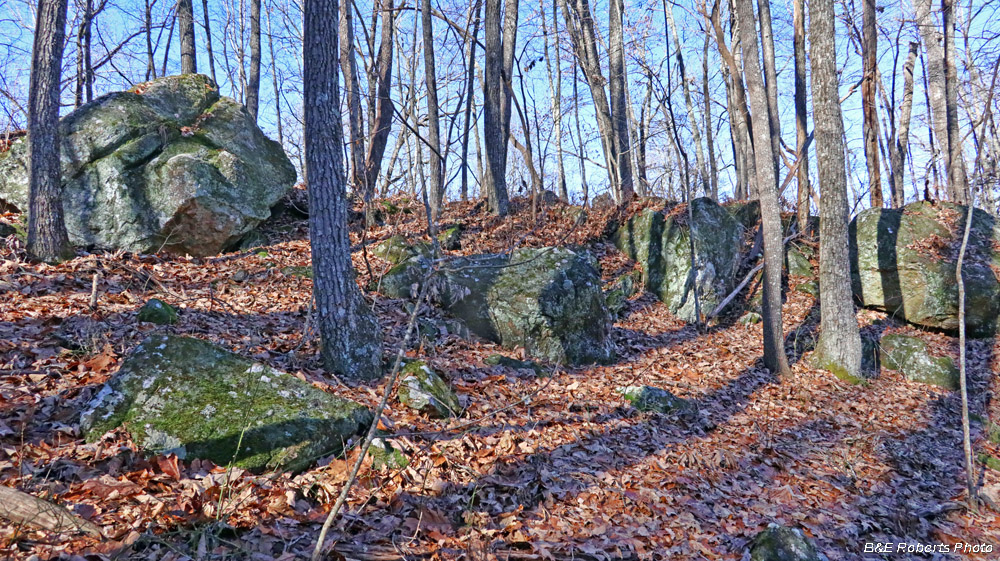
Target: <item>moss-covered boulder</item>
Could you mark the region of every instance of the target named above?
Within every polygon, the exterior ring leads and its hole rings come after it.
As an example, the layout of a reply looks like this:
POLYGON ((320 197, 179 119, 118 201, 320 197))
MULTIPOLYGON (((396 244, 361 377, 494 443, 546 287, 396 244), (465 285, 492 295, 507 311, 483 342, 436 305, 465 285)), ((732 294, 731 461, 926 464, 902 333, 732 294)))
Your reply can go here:
POLYGON ((461 239, 463 228, 459 223, 442 230, 438 235, 438 242, 443 249, 451 251, 457 250, 461 248, 461 239))
MULTIPOLYGON (((958 330, 958 289, 956 279, 956 264, 964 229, 967 207, 945 202, 920 202, 910 203, 901 209, 871 209, 861 212, 850 224, 850 248, 854 294, 864 306, 885 311, 900 319, 922 326, 946 330, 958 330)), ((996 333, 997 317, 1000 312, 1000 286, 996 271, 1000 271, 1000 231, 994 217, 982 210, 975 209, 963 274, 966 291, 966 325, 973 336, 990 336, 996 333)))
POLYGON ((689 222, 688 212, 685 207, 648 208, 629 218, 614 235, 615 244, 632 259, 638 261, 642 268, 645 288, 659 297, 675 315, 687 321, 695 321, 695 290, 703 315, 715 308, 732 290, 739 265, 744 228, 727 210, 708 198, 699 198, 692 201, 693 222, 689 222), (691 241, 693 235, 694 241, 694 269, 692 265, 691 241))
POLYGON ((648 412, 657 412, 665 414, 678 414, 689 415, 697 412, 697 406, 693 402, 676 396, 669 391, 664 389, 646 385, 647 386, 629 386, 616 389, 629 403, 639 411, 648 412))
POLYGON ((144 322, 148 322, 160 325, 170 325, 176 323, 178 318, 177 312, 173 307, 158 299, 150 299, 140 309, 137 315, 138 320, 144 322))
MULTIPOLYGON (((509 254, 485 254, 448 259, 430 278, 430 300, 462 321, 473 334, 509 348, 523 347, 529 356, 555 362, 574 365, 608 361, 613 354, 610 336, 610 319, 606 306, 597 262, 588 252, 549 247, 518 249, 509 254)), ((415 256, 395 266, 381 278, 379 289, 384 295, 400 298, 413 298, 430 267, 430 262, 424 256, 415 256)))
POLYGON ((786 270, 789 276, 808 277, 813 277, 815 274, 811 260, 815 256, 815 252, 812 247, 802 243, 791 242, 786 247, 785 252, 786 270))
MULTIPOLYGON (((147 253, 163 249, 174 253, 207 256, 226 250, 270 215, 270 207, 293 185, 297 173, 279 144, 268 139, 239 102, 220 96, 217 87, 207 76, 191 74, 158 79, 138 86, 129 91, 112 93, 85 104, 60 121, 64 215, 72 244, 147 253)), ((28 208, 27 141, 20 138, 0 164, 0 200, 26 212, 28 208)))
POLYGON ((758 534, 754 539, 750 548, 750 561, 821 561, 814 545, 800 530, 772 524, 771 526, 758 534))
POLYGON ((520 360, 499 354, 493 354, 484 359, 484 363, 491 366, 500 366, 517 370, 528 370, 533 372, 537 375, 543 375, 546 371, 543 367, 536 362, 532 361, 520 360))
POLYGON ((397 393, 399 401, 403 404, 416 410, 442 417, 458 416, 463 411, 457 396, 447 383, 423 361, 411 361, 403 367, 400 373, 400 383, 397 393))
POLYGON ((882 335, 879 345, 881 350, 881 364, 890 369, 899 371, 910 381, 935 385, 953 390, 959 387, 959 371, 953 359, 947 356, 938 356, 930 352, 927 347, 927 343, 918 337, 896 334, 882 335))
POLYGON ((416 256, 426 256, 430 254, 430 247, 424 242, 413 243, 401 235, 394 235, 376 245, 373 249, 373 254, 378 257, 395 265, 416 256))
POLYGON ((92 442, 111 429, 123 426, 144 451, 151 453, 174 453, 183 459, 203 458, 224 466, 233 461, 236 466, 255 471, 304 469, 319 457, 341 453, 348 441, 360 434, 371 423, 372 415, 364 406, 326 393, 292 376, 227 351, 202 340, 159 334, 146 339, 125 360, 116 374, 104 385, 82 413, 81 426, 86 439, 92 442))
POLYGON ((605 302, 610 314, 614 317, 618 317, 624 309, 628 300, 640 291, 642 282, 641 275, 634 272, 623 275, 617 279, 605 293, 605 302))

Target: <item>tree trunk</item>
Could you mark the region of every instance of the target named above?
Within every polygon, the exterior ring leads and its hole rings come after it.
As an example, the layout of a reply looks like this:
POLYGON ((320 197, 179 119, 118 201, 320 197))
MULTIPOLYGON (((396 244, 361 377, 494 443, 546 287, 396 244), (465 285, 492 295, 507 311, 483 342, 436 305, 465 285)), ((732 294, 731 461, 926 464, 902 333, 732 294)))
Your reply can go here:
POLYGON ((894 141, 895 147, 891 164, 891 178, 893 208, 901 208, 905 203, 905 197, 903 181, 904 166, 908 147, 908 139, 913 97, 914 80, 913 76, 915 64, 919 46, 917 42, 910 42, 908 56, 903 68, 904 83, 903 88, 903 97, 900 110, 899 127, 894 141))
POLYGON ((181 74, 190 74, 197 73, 195 33, 194 26, 192 0, 177 0, 177 19, 179 27, 180 42, 181 74))
POLYGON ((377 85, 374 118, 370 125, 368 149, 365 159, 364 200, 370 203, 380 171, 393 120, 394 106, 391 96, 391 87, 395 24, 395 12, 393 0, 383 0, 381 19, 382 29, 375 70, 377 85))
POLYGON ((627 77, 624 58, 623 21, 623 0, 609 0, 609 84, 610 104, 613 130, 616 140, 616 151, 618 174, 618 199, 620 203, 627 203, 634 195, 632 172, 629 124, 627 110, 626 85, 627 77))
POLYGON ((487 194, 490 210, 499 216, 506 216, 508 212, 508 198, 506 180, 506 155, 507 138, 504 125, 504 100, 508 94, 505 86, 503 46, 501 32, 501 0, 486 0, 484 17, 485 63, 483 83, 484 103, 484 111, 483 140, 485 145, 486 163, 482 180, 483 186, 487 194))
POLYGON ((821 330, 816 352, 818 365, 842 377, 855 380, 861 376, 861 343, 852 296, 848 250, 848 209, 844 146, 842 139, 844 132, 838 89, 835 36, 835 20, 833 0, 810 0, 810 46, 813 53, 826 53, 830 56, 811 56, 811 80, 820 200, 820 292, 821 330))
MULTIPOLYGON (((782 325, 782 266, 783 258, 782 231, 773 153, 768 126, 754 127, 753 148, 756 167, 757 189, 761 212, 764 247, 763 320, 764 342, 764 360, 766 367, 774 373, 784 375, 790 372, 784 349, 782 325)), ((736 0, 738 24, 740 30, 743 50, 744 73, 753 114, 759 116, 768 115, 768 102, 759 62, 752 0, 736 0)), ((764 3, 770 0, 759 0, 764 3)))
POLYGON ((472 110, 475 103, 475 53, 481 16, 482 0, 477 0, 473 10, 474 25, 472 35, 469 41, 469 50, 467 65, 466 89, 468 93, 466 100, 463 128, 461 160, 461 200, 465 202, 468 198, 468 186, 469 164, 468 160, 472 110))
POLYGON ((349 0, 341 0, 339 24, 339 58, 344 84, 348 112, 350 175, 349 186, 352 191, 363 195, 369 191, 364 170, 365 163, 365 138, 360 96, 360 86, 357 65, 355 59, 355 49, 352 10, 349 0))
POLYGON ((261 0, 250 0, 250 67, 245 100, 246 109, 256 122, 257 121, 260 93, 261 42, 261 28, 260 24, 261 12, 261 0))
POLYGON ((808 228, 808 221, 810 213, 810 188, 808 151, 804 149, 808 137, 807 122, 807 99, 805 35, 805 0, 793 0, 793 33, 795 85, 794 100, 796 120, 796 151, 800 156, 797 173, 797 221, 799 232, 806 232, 808 228))
POLYGON ((958 81, 955 52, 955 17, 954 12, 955 0, 942 0, 942 13, 944 32, 944 44, 943 48, 945 77, 945 95, 948 149, 946 156, 949 185, 952 200, 961 204, 966 204, 969 199, 969 193, 964 158, 961 143, 961 137, 958 110, 958 81))
MULTIPOLYGON (((203 15, 206 40, 207 55, 209 60, 209 70, 212 79, 217 85, 213 46, 209 12, 209 0, 202 0, 203 15)), ((270 10, 269 13, 269 34, 271 42, 272 58, 272 64, 274 60, 273 53, 273 36, 270 36, 270 10)), ((275 75, 277 71, 276 68, 272 68, 275 75)))
POLYGON ((78 28, 77 43, 77 74, 75 98, 75 106, 78 107, 84 103, 92 100, 93 94, 93 72, 91 56, 91 31, 94 14, 93 0, 84 0, 82 8, 81 20, 78 28))
POLYGON ((304 3, 303 19, 304 135, 306 159, 306 174, 310 203, 310 238, 314 279, 313 283, 323 363, 327 370, 353 379, 376 379, 381 375, 382 335, 375 316, 368 308, 354 280, 347 220, 346 193, 341 153, 342 133, 337 59, 331 56, 338 48, 337 26, 329 24, 337 20, 339 13, 337 0, 310 0, 304 3))
POLYGON ((33 49, 29 89, 28 118, 29 174, 29 199, 27 251, 33 258, 47 262, 56 262, 73 257, 64 221, 61 188, 59 118, 60 98, 60 75, 66 26, 67 0, 39 0, 33 49))
POLYGON ((156 79, 156 70, 153 45, 152 40, 152 6, 150 0, 145 0, 145 10, 144 14, 145 18, 146 52, 147 56, 147 61, 146 80, 156 79))
MULTIPOLYGON (((727 78, 727 100, 733 137, 734 155, 737 165, 737 180, 736 198, 742 200, 749 198, 754 191, 752 187, 755 174, 753 160, 751 156, 752 120, 747 108, 746 95, 741 77, 741 69, 734 55, 726 45, 726 35, 720 20, 719 0, 715 0, 710 18, 715 33, 717 46, 723 62, 723 73, 727 78)), ((733 39, 734 47, 738 37, 734 34, 733 39)))
POLYGON ((589 186, 587 180, 585 161, 586 161, 585 150, 580 122, 579 109, 578 78, 577 71, 578 65, 573 64, 573 79, 572 83, 573 87, 574 113, 575 130, 578 148, 579 170, 582 192, 582 203, 585 208, 589 203, 589 186))
POLYGON ((875 7, 875 0, 863 0, 862 35, 863 75, 861 90, 862 95, 864 152, 865 152, 868 173, 870 194, 870 203, 872 208, 882 208, 883 202, 878 145, 879 129, 876 100, 877 54, 877 36, 875 7))
POLYGON ((439 109, 434 49, 434 34, 430 0, 422 0, 421 12, 423 37, 426 91, 426 98, 428 117, 428 132, 427 139, 430 152, 430 181, 429 200, 431 211, 431 221, 436 224, 441 213, 444 197, 443 168, 443 160, 441 156, 441 151, 439 121, 439 109))

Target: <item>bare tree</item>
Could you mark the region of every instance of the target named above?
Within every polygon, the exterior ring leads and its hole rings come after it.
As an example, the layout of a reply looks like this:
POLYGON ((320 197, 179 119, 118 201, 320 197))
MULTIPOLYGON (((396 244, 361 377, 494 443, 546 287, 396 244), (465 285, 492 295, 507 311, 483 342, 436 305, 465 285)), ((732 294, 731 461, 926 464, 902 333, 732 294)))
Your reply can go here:
POLYGON ((361 96, 357 64, 355 58, 355 42, 352 9, 349 1, 345 0, 340 4, 339 33, 339 49, 341 70, 343 76, 348 113, 350 178, 349 183, 352 189, 364 193, 368 191, 367 180, 364 168, 365 156, 364 128, 361 104, 361 96))
POLYGON ((375 316, 367 306, 354 279, 347 222, 346 191, 341 152, 342 140, 338 62, 331 54, 337 52, 338 42, 337 26, 329 24, 339 16, 338 0, 306 0, 303 12, 303 89, 306 168, 310 207, 310 240, 314 278, 314 297, 322 345, 321 350, 324 365, 329 371, 357 379, 374 379, 381 375, 382 335, 375 316))
POLYGON ((73 257, 73 250, 69 242, 64 221, 61 193, 59 114, 60 75, 66 24, 67 0, 39 0, 32 56, 28 107, 29 197, 27 250, 34 258, 48 262, 56 262, 73 257))
POLYGON ((482 179, 483 187, 487 194, 490 210, 499 216, 505 216, 508 212, 508 195, 506 181, 507 145, 509 135, 510 79, 513 57, 513 44, 509 45, 511 54, 511 66, 507 65, 508 40, 511 44, 516 38, 516 15, 513 15, 514 23, 509 36, 506 23, 512 16, 509 11, 517 9, 517 0, 508 0, 506 8, 507 14, 501 36, 501 0, 486 0, 484 17, 485 63, 483 83, 484 97, 484 121, 483 132, 487 164, 482 179))
POLYGON ((391 96, 393 55, 395 31, 395 12, 393 0, 382 0, 381 5, 381 37, 374 69, 373 68, 376 87, 373 116, 370 126, 368 149, 365 159, 364 201, 369 202, 374 193, 375 185, 380 171, 385 150, 391 130, 394 108, 391 96))
POLYGON ((633 187, 629 125, 627 110, 627 77, 624 59, 623 23, 623 0, 609 0, 609 38, 608 55, 610 104, 613 130, 616 140, 614 153, 617 159, 617 186, 619 203, 629 202, 633 195, 633 187))
POLYGON ((561 199, 568 202, 569 198, 566 181, 562 143, 561 87, 562 80, 561 71, 560 45, 557 10, 557 0, 552 0, 552 17, 553 27, 555 70, 553 71, 552 57, 549 53, 549 31, 547 27, 546 11, 544 1, 540 6, 546 68, 551 97, 554 132, 556 143, 556 154, 558 177, 557 183, 561 199))
MULTIPOLYGON (((756 166, 757 192, 760 203, 764 248, 763 316, 764 336, 764 362, 768 369, 775 373, 785 375, 790 373, 784 346, 782 323, 782 276, 783 242, 780 212, 777 197, 777 186, 770 134, 767 126, 758 125, 753 132, 753 149, 756 166)), ((752 0, 736 0, 738 21, 744 52, 744 75, 754 116, 768 115, 768 100, 760 68, 752 0)), ((762 4, 770 0, 758 0, 762 4)))
MULTIPOLYGON (((210 76, 215 83, 216 81, 216 75, 211 26, 209 10, 209 0, 202 0, 203 17, 206 42, 206 49, 209 62, 209 66, 210 76)), ((272 41, 272 52, 273 50, 273 35, 271 35, 272 41)), ((273 53, 272 53, 272 64, 274 60, 273 53)), ((269 23, 270 21, 270 14, 269 17, 269 23)))
POLYGON ((680 74, 680 82, 688 117, 687 121, 690 127, 695 154, 696 164, 702 188, 704 194, 709 195, 711 191, 710 183, 707 171, 704 153, 702 146, 701 129, 698 124, 698 120, 695 115, 694 105, 688 84, 688 79, 683 55, 682 44, 670 7, 664 3, 664 13, 675 43, 676 53, 676 58, 680 74))

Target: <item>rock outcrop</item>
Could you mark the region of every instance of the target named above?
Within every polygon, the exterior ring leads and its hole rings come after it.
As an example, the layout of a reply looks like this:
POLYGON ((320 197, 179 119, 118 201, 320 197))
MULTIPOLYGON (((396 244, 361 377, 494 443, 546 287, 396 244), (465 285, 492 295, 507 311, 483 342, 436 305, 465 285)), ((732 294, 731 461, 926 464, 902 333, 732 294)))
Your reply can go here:
POLYGON ((675 315, 687 321, 695 321, 695 288, 698 295, 701 313, 708 313, 726 297, 735 284, 745 228, 726 210, 707 197, 692 200, 693 223, 689 222, 688 212, 679 206, 663 208, 648 208, 629 218, 613 236, 617 247, 642 266, 644 287, 659 297, 675 315), (694 268, 692 269, 691 239, 694 235, 694 268))
MULTIPOLYGON (((901 209, 871 209, 861 212, 850 224, 850 243, 854 294, 864 306, 885 311, 896 317, 917 325, 950 331, 958 329, 958 289, 956 278, 957 259, 963 235, 967 207, 945 202, 922 202, 910 203, 901 209)), ((997 279, 1000 263, 996 248, 1000 248, 1000 232, 994 218, 984 211, 975 209, 963 274, 966 291, 966 325, 972 335, 988 336, 996 333, 997 316, 1000 312, 1000 284, 997 279)))
MULTIPOLYGON (((239 102, 220 96, 216 85, 203 75, 184 75, 163 78, 142 84, 129 91, 107 94, 73 111, 61 120, 63 200, 67 228, 72 244, 147 253, 162 249, 176 253, 203 256, 219 253, 235 243, 271 214, 269 209, 293 185, 297 173, 279 144, 268 139, 239 102)), ((7 203, 26 213, 28 209, 27 138, 16 140, 11 150, 0 155, 0 203, 7 203)))
MULTIPOLYGON (((472 333, 510 348, 523 347, 529 356, 554 362, 573 365, 608 361, 613 353, 610 337, 610 322, 596 262, 588 252, 552 247, 516 250, 510 254, 486 254, 449 259, 432 277, 430 294, 433 302, 464 322, 472 333)), ((422 255, 417 254, 392 267, 381 280, 380 290, 391 297, 408 298, 415 295, 430 266, 430 261, 422 255)))
POLYGON ((346 443, 367 428, 373 416, 365 406, 326 393, 288 374, 242 357, 199 339, 154 334, 138 346, 92 400, 82 414, 81 425, 86 439, 92 442, 111 429, 123 426, 144 451, 152 453, 174 453, 182 459, 206 458, 220 465, 233 464, 252 471, 305 469, 318 458, 342 452, 346 443))

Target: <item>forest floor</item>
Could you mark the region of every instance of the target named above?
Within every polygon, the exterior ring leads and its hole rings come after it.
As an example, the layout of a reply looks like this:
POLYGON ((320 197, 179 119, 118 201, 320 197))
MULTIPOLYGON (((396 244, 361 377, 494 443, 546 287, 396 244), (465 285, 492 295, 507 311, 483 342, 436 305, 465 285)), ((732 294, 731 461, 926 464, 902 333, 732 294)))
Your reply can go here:
MULTIPOLYGON (((783 321, 794 375, 780 380, 762 368, 762 328, 728 318, 701 331, 678 320, 649 294, 634 297, 612 329, 618 357, 611 365, 553 371, 546 376, 483 363, 494 352, 519 356, 490 343, 447 337, 421 340, 406 353, 424 358, 450 382, 468 407, 460 419, 433 419, 391 402, 384 416, 411 462, 405 469, 374 468, 367 459, 344 513, 332 527, 336 559, 742 559, 753 536, 772 522, 801 528, 831 560, 932 558, 916 554, 864 555, 865 543, 989 544, 1000 553, 1000 515, 987 507, 974 512, 965 507, 959 394, 906 380, 888 369, 866 385, 851 385, 811 366, 800 351, 816 334, 819 304, 809 294, 789 289, 783 321), (698 403, 701 415, 694 420, 635 412, 615 389, 636 384, 656 385, 698 403)), ((268 224, 266 248, 201 259, 160 255, 85 254, 58 266, 30 264, 17 237, 6 238, 0 256, 0 484, 52 500, 104 528, 105 540, 0 526, 0 558, 145 559, 298 559, 307 557, 355 456, 325 460, 307 472, 258 475, 201 461, 142 456, 124 433, 112 433, 94 444, 81 440, 78 411, 145 335, 158 330, 204 338, 298 376, 325 390, 376 407, 385 384, 350 385, 325 374, 317 359, 317 336, 307 320, 312 280, 295 273, 310 262, 306 220, 288 215, 268 224), (180 322, 165 328, 136 321, 137 309, 154 296, 180 308, 180 322), (88 307, 96 274, 99 298, 95 310, 88 307)), ((522 200, 513 217, 497 221, 471 202, 450 205, 441 223, 465 223, 461 254, 500 251, 516 246, 587 245, 599 257, 607 283, 635 266, 600 236, 608 216, 593 211, 585 223, 576 225, 577 208, 554 204, 535 219, 522 200)), ((399 232, 420 235, 423 214, 421 206, 398 199, 386 226, 352 234, 360 286, 368 287, 388 266, 361 247, 399 232)), ((991 398, 998 365, 995 340, 969 341, 972 411, 981 418, 1000 419, 1000 406, 991 398)), ((367 291, 386 333, 386 356, 399 347, 408 317, 405 306, 367 291)), ((919 332, 876 312, 860 311, 864 331, 919 332)), ((937 351, 958 354, 957 338, 919 331, 937 351)), ((1000 473, 979 466, 977 476, 983 488, 998 489, 1000 473)), ((1000 453, 975 424, 976 452, 1000 453)), ((936 559, 998 559, 992 554, 937 553, 936 559)))

